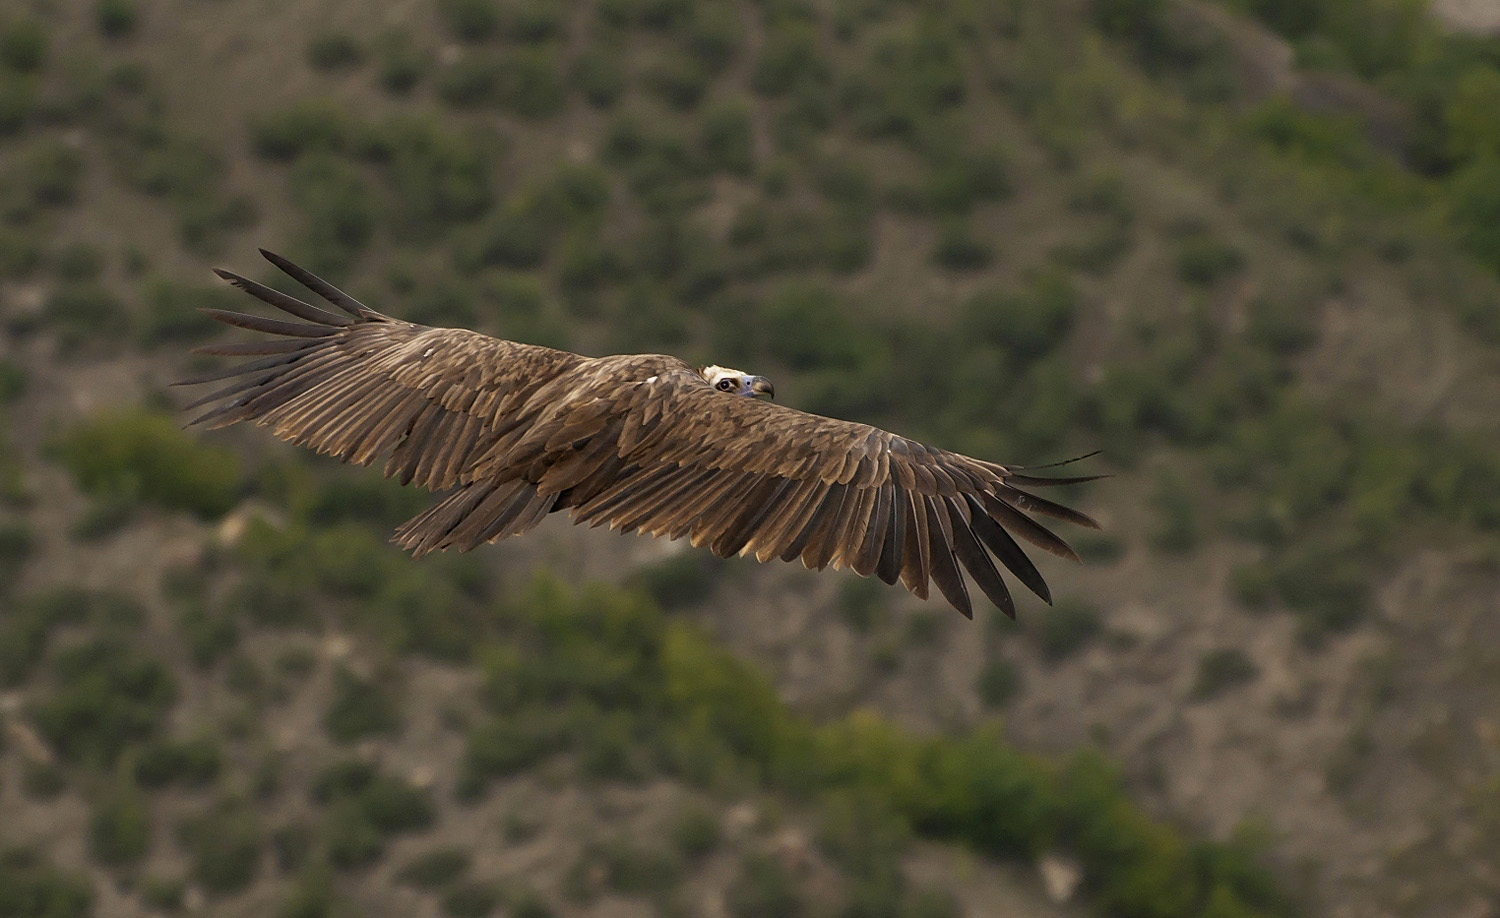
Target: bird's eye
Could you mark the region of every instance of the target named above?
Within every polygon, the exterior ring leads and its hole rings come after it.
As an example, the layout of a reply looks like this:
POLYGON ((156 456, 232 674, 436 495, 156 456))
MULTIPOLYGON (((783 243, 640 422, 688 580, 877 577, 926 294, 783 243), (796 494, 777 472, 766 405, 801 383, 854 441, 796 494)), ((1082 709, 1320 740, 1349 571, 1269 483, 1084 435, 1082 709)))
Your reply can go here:
POLYGON ((735 387, 732 381, 726 378, 727 379, 722 379, 716 384, 716 388, 722 391, 729 391, 735 387))

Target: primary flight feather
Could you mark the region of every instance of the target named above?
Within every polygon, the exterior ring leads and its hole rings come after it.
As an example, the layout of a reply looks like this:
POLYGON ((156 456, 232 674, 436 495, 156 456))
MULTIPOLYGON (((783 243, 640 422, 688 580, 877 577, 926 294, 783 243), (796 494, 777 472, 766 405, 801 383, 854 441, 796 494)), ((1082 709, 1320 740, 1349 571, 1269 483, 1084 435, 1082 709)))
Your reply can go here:
POLYGON ((528 531, 550 513, 566 509, 575 521, 672 538, 686 537, 722 557, 738 554, 853 570, 928 597, 929 581, 959 612, 973 617, 963 570, 998 608, 1014 618, 1015 607, 995 560, 1047 603, 1051 597, 1044 579, 1013 537, 1077 561, 1067 544, 1027 514, 1040 514, 1098 529, 1087 516, 1019 489, 1093 480, 1034 477, 1021 470, 930 447, 870 426, 809 414, 765 400, 775 393, 766 379, 718 366, 696 367, 668 355, 583 356, 458 329, 425 327, 378 313, 302 268, 262 249, 273 264, 344 313, 330 312, 223 269, 218 276, 301 322, 206 309, 217 320, 277 338, 197 348, 198 353, 255 358, 178 384, 234 380, 188 407, 213 406, 191 423, 219 427, 250 419, 287 440, 362 466, 386 456, 384 475, 449 494, 397 529, 393 540, 418 556, 436 549, 466 549, 528 531))

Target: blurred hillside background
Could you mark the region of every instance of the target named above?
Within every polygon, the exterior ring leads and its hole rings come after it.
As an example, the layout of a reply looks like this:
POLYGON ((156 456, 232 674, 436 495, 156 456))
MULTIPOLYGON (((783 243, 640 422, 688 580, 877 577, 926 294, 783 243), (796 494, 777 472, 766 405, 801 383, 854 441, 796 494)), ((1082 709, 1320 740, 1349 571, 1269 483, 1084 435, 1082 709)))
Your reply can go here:
POLYGON ((1127 917, 1500 916, 1500 41, 1491 4, 1392 0, 7 0, 0 26, 0 916, 639 916, 903 918, 1106 915, 1127 917), (428 498, 284 446, 257 429, 186 433, 173 380, 203 365, 188 348, 221 333, 193 307, 251 305, 208 273, 217 264, 280 285, 254 247, 282 251, 387 313, 594 353, 661 351, 770 375, 784 404, 873 423, 1000 462, 1042 463, 1101 447, 1112 479, 1066 497, 1106 522, 1105 534, 1078 539, 1085 567, 1046 561, 1058 607, 1024 604, 1016 624, 987 609, 974 621, 851 576, 735 561, 551 522, 522 540, 413 564, 384 540, 428 498))

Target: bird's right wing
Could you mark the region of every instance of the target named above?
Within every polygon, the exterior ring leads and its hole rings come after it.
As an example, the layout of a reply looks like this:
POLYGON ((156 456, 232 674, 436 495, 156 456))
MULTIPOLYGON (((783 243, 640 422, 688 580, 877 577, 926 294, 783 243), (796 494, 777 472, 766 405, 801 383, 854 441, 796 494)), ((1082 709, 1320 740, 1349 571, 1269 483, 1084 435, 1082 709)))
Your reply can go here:
POLYGON ((463 471, 501 434, 506 423, 537 389, 587 358, 571 353, 499 339, 462 329, 428 327, 397 320, 376 312, 316 276, 274 254, 262 251, 268 261, 349 315, 334 314, 231 272, 217 271, 222 278, 302 322, 208 309, 202 311, 227 324, 277 336, 272 339, 199 347, 198 354, 253 357, 247 362, 182 381, 178 385, 233 380, 187 407, 213 406, 190 423, 218 427, 248 420, 271 430, 280 438, 362 466, 390 451, 384 475, 439 491, 455 485, 463 471))

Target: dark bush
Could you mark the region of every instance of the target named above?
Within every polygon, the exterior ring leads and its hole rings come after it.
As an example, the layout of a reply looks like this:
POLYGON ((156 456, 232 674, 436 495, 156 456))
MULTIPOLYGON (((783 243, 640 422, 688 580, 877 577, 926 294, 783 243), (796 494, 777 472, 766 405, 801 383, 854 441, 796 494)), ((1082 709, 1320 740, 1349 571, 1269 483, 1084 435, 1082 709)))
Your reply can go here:
POLYGON ((85 161, 78 150, 61 141, 49 141, 35 146, 24 157, 14 175, 35 203, 44 206, 59 206, 74 203, 85 172, 85 161))
POLYGON ((176 422, 166 415, 133 409, 83 423, 68 430, 52 444, 53 454, 72 474, 79 487, 93 494, 133 493, 165 507, 189 511, 205 517, 219 516, 236 504, 239 494, 239 471, 236 457, 228 450, 201 445, 183 433, 176 422))
POLYGON ((700 124, 699 145, 704 164, 707 168, 744 176, 753 174, 755 166, 754 134, 751 107, 741 100, 727 100, 710 105, 703 113, 700 124))
POLYGON ((702 63, 696 58, 684 52, 671 52, 657 59, 645 68, 642 77, 645 86, 670 106, 679 110, 688 110, 694 108, 702 98, 708 86, 709 75, 702 63))
POLYGON ((1197 546, 1200 536, 1196 515, 1194 496, 1187 484, 1178 474, 1165 471, 1158 475, 1156 489, 1151 501, 1158 516, 1157 525, 1151 534, 1152 545, 1160 551, 1170 554, 1185 554, 1197 546))
POLYGON ((416 857, 399 870, 396 875, 398 882, 425 890, 436 890, 449 886, 464 876, 470 867, 471 857, 468 851, 454 847, 444 847, 430 850, 416 857))
POLYGON ((168 670, 156 660, 139 657, 118 641, 100 638, 59 652, 51 670, 57 688, 33 705, 32 718, 38 729, 62 758, 70 762, 101 766, 111 766, 128 745, 151 737, 176 699, 176 686, 168 670))
POLYGON ((45 28, 40 21, 30 18, 10 20, 0 24, 0 67, 19 73, 31 73, 41 69, 46 60, 48 47, 48 40, 45 28))
POLYGON ((1199 661, 1198 672, 1189 696, 1196 700, 1207 700, 1219 697, 1227 691, 1251 681, 1259 675, 1259 669, 1240 648, 1218 648, 1204 654, 1199 661))
POLYGON ((1009 196, 1013 190, 1010 175, 1009 157, 1002 150, 991 148, 945 157, 933 167, 927 178, 928 186, 927 192, 932 208, 939 213, 952 214, 966 214, 978 203, 1002 199, 1009 196))
POLYGON ((119 38, 127 36, 135 30, 138 20, 138 14, 132 0, 98 0, 95 6, 95 21, 101 33, 110 38, 119 38))
POLYGON ((343 105, 332 100, 312 98, 300 100, 260 117, 251 124, 252 149, 261 157, 277 161, 289 161, 306 152, 315 151, 342 152, 354 147, 358 127, 343 105))
POLYGON ((218 778, 221 768, 221 756, 218 745, 209 738, 202 737, 185 741, 163 740, 154 741, 143 746, 134 761, 134 779, 142 787, 159 788, 174 784, 192 788, 201 788, 211 784, 218 778))
POLYGON ((800 24, 790 23, 769 31, 751 75, 751 85, 759 93, 770 96, 784 96, 801 85, 827 82, 830 76, 826 58, 819 49, 815 31, 800 24))
POLYGON ((742 863, 737 877, 730 883, 725 895, 726 910, 734 918, 796 918, 804 913, 805 905, 795 879, 780 861, 765 855, 750 855, 742 863))
POLYGON ((986 662, 979 674, 976 686, 981 701, 989 708, 1003 708, 1020 693, 1022 686, 1020 672, 1014 664, 1002 657, 997 656, 986 662))
POLYGON ((469 56, 455 63, 437 80, 439 98, 451 105, 465 107, 492 105, 513 114, 532 119, 544 118, 560 112, 565 100, 556 52, 548 47, 510 49, 502 54, 469 56))
MULTIPOLYGON (((30 529, 20 522, 0 523, 0 596, 14 584, 19 573, 32 551, 33 543, 30 529)), ((5 655, 5 651, 0 649, 0 656, 5 655)))
POLYGON ((163 278, 154 278, 144 283, 142 291, 142 307, 136 318, 139 340, 146 345, 200 341, 218 333, 224 326, 200 312, 201 308, 243 309, 245 303, 242 295, 226 286, 183 284, 163 278))
POLYGON ((992 262, 994 255, 992 247, 975 235, 973 229, 966 220, 959 219, 944 220, 940 228, 939 238, 932 254, 933 262, 943 268, 955 271, 976 271, 988 266, 992 262))
POLYGON ((289 176, 289 196, 305 217, 306 254, 303 260, 319 266, 321 271, 346 270, 356 256, 371 241, 379 214, 376 199, 360 171, 342 159, 330 155, 310 154, 300 158, 289 176))
POLYGON ((591 105, 600 108, 608 108, 616 102, 626 87, 626 77, 620 54, 615 50, 596 46, 588 48, 577 56, 570 71, 569 81, 591 105))
POLYGON ((0 854, 0 914, 17 918, 79 918, 90 915, 93 909, 93 896, 90 883, 85 877, 63 872, 53 867, 35 852, 23 849, 11 849, 0 854))
POLYGON ((694 552, 684 552, 639 569, 631 577, 631 583, 641 588, 665 610, 679 609, 702 602, 710 596, 723 568, 722 562, 712 557, 705 558, 694 552))
POLYGON ((109 348, 117 345, 128 329, 129 315, 122 301, 105 287, 91 283, 64 284, 55 289, 45 302, 41 318, 57 331, 60 346, 65 350, 73 350, 85 345, 109 348))
POLYGON ((340 669, 336 674, 332 700, 323 718, 323 725, 330 737, 337 743, 346 744, 375 735, 393 732, 401 725, 396 703, 388 691, 372 682, 363 679, 346 669, 340 669))
POLYGON ((202 600, 187 603, 179 610, 176 619, 177 630, 186 640, 189 656, 195 666, 205 670, 211 668, 239 645, 240 633, 238 625, 221 610, 209 608, 202 600))
POLYGON ((698 806, 689 804, 676 814, 670 827, 670 834, 673 845, 677 852, 687 858, 698 858, 707 855, 718 846, 720 839, 719 818, 713 813, 698 806))
POLYGON ((1100 614, 1096 608, 1082 600, 1065 598, 1057 602, 1054 608, 1044 611, 1036 617, 1036 635, 1043 657, 1050 662, 1060 661, 1082 649, 1095 639, 1102 629, 1100 614))
POLYGON ((314 37, 308 44, 307 52, 308 62, 315 70, 330 71, 351 69, 365 62, 365 48, 353 36, 343 33, 326 33, 314 37))
POLYGON ((1054 272, 1040 274, 1024 291, 1010 292, 991 287, 980 288, 961 306, 959 327, 969 340, 991 343, 1023 359, 1036 359, 1053 351, 1064 341, 1071 328, 1079 306, 1077 292, 1064 275, 1054 272))
POLYGON ((492 885, 473 881, 465 881, 447 890, 441 898, 441 908, 445 918, 485 918, 493 913, 500 901, 500 895, 492 885))
POLYGON ((384 177, 394 196, 396 207, 390 218, 393 233, 402 239, 422 238, 483 214, 493 199, 488 155, 483 144, 475 139, 445 132, 433 121, 413 118, 395 118, 370 133, 364 153, 383 168, 384 177))
POLYGON ((263 843, 257 823, 249 813, 223 810, 196 819, 182 826, 179 839, 189 854, 191 876, 209 894, 226 895, 241 891, 252 883, 259 872, 263 843))
POLYGON ((408 33, 398 29, 383 33, 374 44, 374 55, 377 84, 385 91, 394 95, 405 95, 414 89, 428 69, 429 55, 414 43, 408 33))
POLYGON ((494 0, 439 0, 438 8, 446 26, 456 37, 469 41, 478 41, 492 36, 498 29, 501 20, 499 7, 494 0))
POLYGON ((1188 283, 1199 286, 1211 286, 1242 269, 1245 259, 1240 251, 1206 231, 1195 231, 1187 234, 1178 242, 1177 259, 1177 271, 1180 278, 1188 283))
POLYGON ((129 789, 114 789, 96 804, 90 822, 89 841, 91 854, 98 863, 113 867, 125 867, 137 863, 148 854, 151 838, 151 822, 147 802, 137 793, 129 789))

